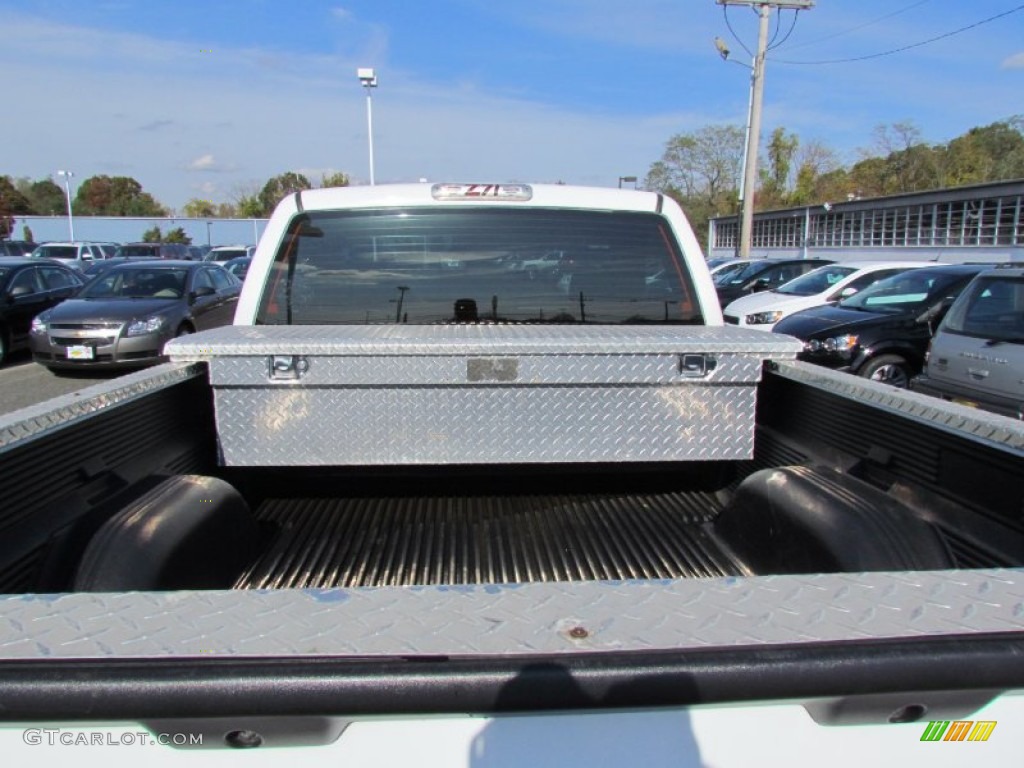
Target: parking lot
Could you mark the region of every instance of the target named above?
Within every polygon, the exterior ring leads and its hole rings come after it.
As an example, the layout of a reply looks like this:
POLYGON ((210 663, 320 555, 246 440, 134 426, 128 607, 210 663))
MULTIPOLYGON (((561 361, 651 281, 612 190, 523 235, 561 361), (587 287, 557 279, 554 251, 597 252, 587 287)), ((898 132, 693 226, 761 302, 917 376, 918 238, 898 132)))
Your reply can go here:
POLYGON ((72 375, 56 376, 44 367, 32 362, 28 351, 23 351, 12 354, 0 370, 0 413, 6 414, 23 407, 29 406, 51 398, 76 392, 95 384, 112 378, 115 374, 107 372, 76 372, 72 375))

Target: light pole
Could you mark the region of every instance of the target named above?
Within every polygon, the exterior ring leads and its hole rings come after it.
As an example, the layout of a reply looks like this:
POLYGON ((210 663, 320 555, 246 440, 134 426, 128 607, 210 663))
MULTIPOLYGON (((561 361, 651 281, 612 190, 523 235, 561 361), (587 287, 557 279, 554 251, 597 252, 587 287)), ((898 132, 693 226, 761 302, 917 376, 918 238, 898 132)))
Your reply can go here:
MULTIPOLYGON (((738 255, 742 258, 749 258, 750 250, 758 148, 760 140, 760 132, 765 61, 768 44, 769 17, 772 8, 782 9, 805 10, 814 6, 815 0, 715 0, 720 5, 744 5, 756 9, 759 17, 759 30, 757 50, 753 58, 750 104, 747 132, 742 190, 742 211, 738 255)), ((716 38, 715 43, 723 59, 728 59, 729 51, 721 40, 716 38)))
POLYGON ((622 189, 623 182, 632 183, 634 184, 634 189, 636 188, 637 178, 636 176, 619 176, 618 179, 618 188, 622 189))
POLYGON ((375 185, 374 166, 373 133, 372 122, 372 104, 371 93, 373 88, 377 87, 377 79, 373 68, 357 68, 357 76, 366 91, 367 103, 367 115, 369 158, 369 165, 370 185, 375 185))
POLYGON ((70 241, 74 242, 75 238, 73 224, 72 207, 70 189, 70 180, 74 175, 72 171, 58 170, 56 174, 64 178, 64 183, 66 196, 68 221, 69 227, 70 241))

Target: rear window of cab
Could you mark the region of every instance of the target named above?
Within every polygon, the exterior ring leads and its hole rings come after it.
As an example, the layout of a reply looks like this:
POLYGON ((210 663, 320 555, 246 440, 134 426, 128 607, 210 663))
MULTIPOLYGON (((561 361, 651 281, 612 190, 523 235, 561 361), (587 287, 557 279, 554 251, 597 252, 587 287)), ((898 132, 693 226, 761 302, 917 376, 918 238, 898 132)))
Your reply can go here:
POLYGON ((260 302, 256 324, 594 323, 599 324, 646 323, 703 324, 704 320, 685 263, 666 221, 657 214, 532 208, 427 208, 305 212, 293 218, 278 250, 260 302))

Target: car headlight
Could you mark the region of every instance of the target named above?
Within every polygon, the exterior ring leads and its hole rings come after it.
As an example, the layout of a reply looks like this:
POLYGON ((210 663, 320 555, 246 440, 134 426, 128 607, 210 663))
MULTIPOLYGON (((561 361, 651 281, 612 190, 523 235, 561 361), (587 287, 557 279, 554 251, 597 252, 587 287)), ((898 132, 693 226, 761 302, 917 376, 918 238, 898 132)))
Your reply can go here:
POLYGON ((805 343, 805 349, 813 353, 824 353, 836 355, 843 357, 851 357, 858 344, 858 336, 848 334, 840 336, 827 338, 822 340, 816 339, 811 340, 805 343))
POLYGON ((766 311, 748 315, 744 318, 747 325, 757 325, 774 324, 783 318, 783 311, 766 311))
POLYGON ((45 312, 33 318, 30 330, 31 333, 43 334, 47 333, 48 327, 49 313, 45 312))
POLYGON ((151 334, 159 332, 164 326, 166 322, 166 318, 159 315, 155 315, 147 318, 135 320, 129 323, 125 332, 125 336, 137 336, 151 334))

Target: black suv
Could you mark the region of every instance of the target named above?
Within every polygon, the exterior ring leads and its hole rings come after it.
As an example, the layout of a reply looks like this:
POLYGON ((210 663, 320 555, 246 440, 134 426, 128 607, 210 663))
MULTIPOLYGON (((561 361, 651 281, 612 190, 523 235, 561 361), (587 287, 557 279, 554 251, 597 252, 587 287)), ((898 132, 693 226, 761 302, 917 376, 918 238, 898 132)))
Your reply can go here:
POLYGON ((880 281, 833 306, 816 307, 795 313, 777 323, 772 331, 797 337, 804 342, 804 351, 798 355, 799 359, 906 388, 911 378, 921 370, 928 345, 936 327, 954 300, 975 275, 986 269, 988 265, 942 265, 909 270, 880 281))
POLYGON ((773 289, 820 266, 831 264, 832 260, 797 258, 799 259, 759 259, 751 261, 743 267, 735 270, 724 270, 721 276, 714 277, 715 288, 723 310, 732 301, 745 295, 759 291, 773 289))
POLYGON ((193 258, 186 245, 178 243, 161 243, 144 242, 140 243, 130 243, 119 246, 114 256, 134 259, 145 258, 155 258, 181 260, 189 260, 193 258))

